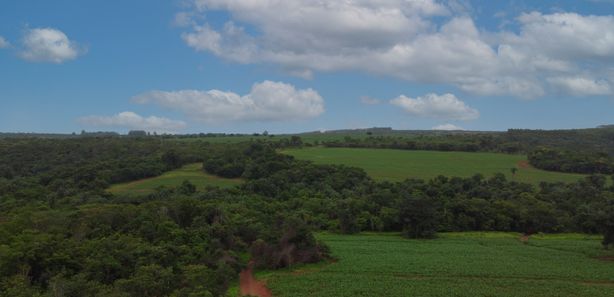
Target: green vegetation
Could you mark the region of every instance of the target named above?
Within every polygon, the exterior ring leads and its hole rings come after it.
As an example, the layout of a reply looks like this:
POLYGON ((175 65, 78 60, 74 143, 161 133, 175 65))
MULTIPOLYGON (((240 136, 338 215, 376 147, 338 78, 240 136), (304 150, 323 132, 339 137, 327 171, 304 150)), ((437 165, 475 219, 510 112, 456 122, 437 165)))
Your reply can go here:
MULTIPOLYGON (((256 269, 281 269, 326 260, 330 249, 315 237, 313 232, 358 233, 368 231, 395 232, 393 250, 385 247, 369 253, 360 250, 377 243, 368 243, 346 248, 358 253, 361 262, 349 262, 341 256, 339 264, 348 263, 357 270, 357 283, 384 292, 407 277, 430 277, 428 282, 419 284, 422 291, 446 292, 446 284, 481 293, 488 286, 514 287, 516 279, 507 279, 507 270, 495 270, 499 277, 478 283, 465 282, 483 274, 469 262, 491 261, 511 248, 506 241, 478 244, 480 259, 466 258, 469 245, 463 246, 464 239, 446 234, 433 241, 402 241, 398 234, 411 238, 437 238, 438 232, 493 231, 520 232, 525 234, 577 232, 603 235, 592 240, 590 250, 582 243, 569 244, 566 237, 540 248, 552 250, 551 255, 583 249, 586 255, 598 255, 597 245, 607 248, 614 244, 614 189, 604 176, 592 175, 573 183, 543 183, 538 186, 517 182, 501 173, 488 178, 478 175, 463 178, 439 176, 430 180, 414 179, 397 182, 382 182, 372 179, 363 169, 341 165, 324 165, 296 159, 279 151, 306 145, 301 138, 295 136, 279 141, 256 141, 232 144, 215 144, 202 141, 182 142, 150 137, 52 139, 22 138, 0 139, 0 297, 103 296, 129 297, 192 296, 225 296, 229 284, 236 280, 251 258, 256 269), (229 188, 209 187, 200 188, 181 177, 175 187, 157 187, 148 195, 117 194, 107 191, 110 185, 159 176, 190 164, 185 171, 195 173, 201 163, 209 174, 243 180, 242 186, 229 188), (374 261, 381 261, 396 273, 397 278, 364 274, 361 267, 377 271, 374 261), (460 241, 455 250, 436 247, 443 239, 460 241), (456 274, 440 276, 435 268, 454 265, 456 274), (400 265, 406 253, 418 257, 401 270, 400 265), (440 252, 439 258, 429 263, 430 250, 440 252)), ((586 265, 570 260, 570 266, 580 271, 564 276, 561 267, 552 266, 552 275, 543 276, 546 264, 537 270, 537 287, 575 290, 574 284, 566 279, 585 281, 586 265)), ((532 246, 517 253, 511 261, 537 258, 538 264, 550 255, 535 252, 532 246)), ((588 281, 607 279, 600 267, 588 281)), ((339 295, 357 293, 351 288, 343 287, 339 295)), ((588 295, 600 296, 589 282, 588 295)), ((320 284, 311 282, 305 289, 320 284)))
POLYGON ((308 296, 332 297, 355 296, 555 296, 611 296, 614 291, 614 276, 613 263, 595 257, 608 255, 601 249, 599 237, 582 235, 541 235, 530 238, 526 245, 521 242, 517 233, 471 233, 444 233, 434 240, 406 240, 395 234, 377 234, 343 235, 321 234, 317 237, 330 246, 333 256, 337 258, 337 262, 297 268, 293 271, 274 272, 259 276, 264 277, 274 296, 280 297, 289 296, 295 297, 308 296))
POLYGON ((400 181, 408 178, 431 179, 439 175, 462 177, 469 177, 477 173, 489 177, 497 173, 504 173, 509 180, 537 184, 541 182, 574 182, 586 176, 579 174, 569 174, 540 170, 529 166, 525 156, 496 153, 444 152, 432 151, 418 151, 382 149, 334 148, 313 147, 309 148, 284 150, 284 152, 299 159, 312 161, 318 164, 340 164, 362 168, 372 177, 377 180, 400 181), (512 174, 512 168, 517 168, 516 174, 512 174))
POLYGON ((202 168, 202 163, 193 163, 172 171, 167 172, 159 176, 150 178, 143 179, 111 186, 108 191, 114 194, 148 194, 153 193, 158 187, 179 187, 185 180, 196 186, 197 190, 202 191, 208 186, 217 186, 223 188, 233 187, 242 183, 241 179, 231 179, 219 177, 205 173, 202 168))

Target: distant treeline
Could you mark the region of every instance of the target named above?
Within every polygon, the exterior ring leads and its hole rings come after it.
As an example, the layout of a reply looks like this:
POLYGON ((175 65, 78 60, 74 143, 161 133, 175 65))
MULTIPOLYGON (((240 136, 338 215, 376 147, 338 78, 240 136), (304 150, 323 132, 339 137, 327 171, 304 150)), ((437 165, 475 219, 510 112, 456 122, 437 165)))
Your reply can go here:
POLYGON ((614 174, 614 159, 606 154, 604 153, 592 153, 565 151, 544 148, 540 148, 533 151, 528 154, 528 161, 534 166, 541 169, 555 171, 579 173, 592 174, 614 174))

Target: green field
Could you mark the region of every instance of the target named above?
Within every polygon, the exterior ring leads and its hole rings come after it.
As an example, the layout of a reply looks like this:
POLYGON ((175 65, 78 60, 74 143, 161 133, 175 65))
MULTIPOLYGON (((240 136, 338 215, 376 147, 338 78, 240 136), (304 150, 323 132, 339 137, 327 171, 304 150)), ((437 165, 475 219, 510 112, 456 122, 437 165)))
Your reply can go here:
POLYGON ((164 173, 163 175, 156 177, 139 180, 126 183, 118 184, 111 186, 108 191, 115 194, 148 194, 154 192, 155 189, 161 186, 174 187, 181 185, 183 181, 187 180, 196 186, 198 190, 202 190, 208 186, 218 186, 224 188, 232 187, 238 185, 243 182, 239 179, 228 179, 206 174, 202 169, 202 163, 193 163, 172 171, 164 173))
POLYGON ((410 178, 430 179, 440 175, 448 176, 469 177, 479 172, 488 178, 497 172, 504 173, 511 180, 536 184, 543 181, 550 182, 574 182, 584 177, 584 175, 544 171, 528 166, 526 156, 494 153, 447 152, 431 151, 417 151, 384 149, 334 148, 314 147, 309 148, 285 150, 284 153, 292 155, 299 159, 309 160, 319 164, 341 164, 363 168, 370 176, 377 180, 401 181, 410 178), (511 168, 518 168, 516 176, 512 176, 511 168))
POLYGON ((614 262, 608 260, 614 253, 607 253, 601 247, 599 237, 582 235, 551 235, 531 237, 526 245, 519 241, 519 234, 509 233, 444 233, 434 240, 408 240, 394 234, 339 235, 321 234, 317 237, 329 245, 337 262, 300 267, 293 270, 260 273, 256 276, 265 281, 275 297, 289 297, 400 296, 550 296, 554 297, 573 296, 614 296, 614 262))

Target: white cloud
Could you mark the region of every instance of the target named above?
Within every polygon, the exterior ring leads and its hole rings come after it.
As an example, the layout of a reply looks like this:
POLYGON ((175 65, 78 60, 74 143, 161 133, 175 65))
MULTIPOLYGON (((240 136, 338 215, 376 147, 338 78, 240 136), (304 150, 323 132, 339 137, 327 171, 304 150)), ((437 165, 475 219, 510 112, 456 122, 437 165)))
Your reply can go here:
POLYGON ((187 124, 183 121, 173 120, 167 118, 154 116, 147 117, 143 117, 133 112, 125 111, 112 116, 88 116, 78 119, 79 122, 83 124, 98 127, 113 127, 143 130, 154 132, 175 132, 186 128, 187 124))
POLYGON ((432 130, 439 130, 450 131, 454 131, 465 130, 465 129, 456 125, 447 123, 449 124, 443 124, 432 127, 432 130))
MULTIPOLYGON (((275 0, 193 0, 193 9, 189 13, 202 16, 211 11, 224 11, 229 13, 230 19, 224 26, 217 28, 211 24, 194 22, 182 36, 186 44, 198 51, 204 51, 225 59, 240 63, 267 63, 279 65, 286 72, 309 79, 315 72, 346 71, 359 71, 395 77, 413 82, 447 84, 468 92, 481 95, 509 95, 528 98, 539 97, 549 93, 567 92, 572 95, 592 95, 570 90, 550 82, 551 78, 566 77, 581 73, 594 81, 613 84, 613 78, 607 72, 614 68, 614 16, 586 16, 573 13, 542 14, 537 12, 523 14, 516 19, 517 32, 489 32, 479 29, 468 15, 469 8, 459 10, 459 1, 444 2, 429 0, 369 0, 347 1, 275 0)), ((610 87, 609 94, 614 92, 610 87)))
POLYGON ((194 24, 194 22, 193 17, 194 17, 193 13, 187 12, 180 12, 175 14, 175 17, 172 24, 178 27, 186 27, 194 24))
POLYGON ((577 77, 557 77, 549 78, 548 81, 549 82, 558 89, 564 92, 580 96, 591 95, 605 95, 612 94, 612 84, 605 80, 595 80, 591 78, 581 77, 575 76, 577 77))
POLYGON ((33 29, 28 29, 25 34, 22 41, 23 47, 20 55, 23 59, 34 62, 43 62, 60 63, 77 58, 81 54, 85 51, 76 43, 70 40, 62 31, 51 28, 35 28, 33 29))
POLYGON ((518 19, 522 27, 521 34, 506 38, 504 41, 520 49, 539 50, 533 54, 541 54, 554 59, 561 59, 561 61, 568 61, 576 59, 583 59, 594 60, 605 59, 614 57, 614 16, 584 16, 574 13, 558 13, 547 15, 536 12, 522 14, 518 19))
POLYGON ((160 91, 153 91, 138 95, 133 98, 133 102, 142 104, 154 103, 169 109, 177 110, 184 113, 193 119, 208 122, 257 121, 287 121, 317 117, 324 112, 324 100, 315 90, 309 89, 297 90, 294 86, 279 82, 265 81, 253 85, 249 94, 242 96, 232 92, 226 92, 218 90, 201 91, 197 90, 183 90, 170 92, 160 91))
POLYGON ((479 118, 479 111, 468 106, 454 95, 449 93, 441 95, 433 94, 428 94, 424 96, 415 98, 410 98, 402 95, 390 101, 391 104, 401 107, 402 109, 410 114, 417 116, 453 120, 473 120, 479 118))
POLYGON ((0 38, 0 49, 9 47, 10 45, 10 43, 4 39, 1 35, 0 38))

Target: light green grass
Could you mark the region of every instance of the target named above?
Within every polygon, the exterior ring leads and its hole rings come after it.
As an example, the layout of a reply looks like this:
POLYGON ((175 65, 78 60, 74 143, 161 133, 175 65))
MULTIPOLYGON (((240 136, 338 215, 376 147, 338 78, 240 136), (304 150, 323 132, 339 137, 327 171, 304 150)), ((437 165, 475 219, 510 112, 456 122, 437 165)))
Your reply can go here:
POLYGON ((265 281, 276 297, 299 297, 308 296, 319 297, 392 296, 550 296, 555 297, 614 296, 614 262, 601 260, 593 257, 606 255, 598 237, 577 235, 563 236, 542 235, 530 239, 527 245, 519 241, 520 234, 509 233, 475 232, 442 234, 436 240, 408 240, 393 234, 336 235, 332 234, 319 234, 319 238, 329 245, 338 262, 298 268, 295 272, 282 271, 257 275, 265 281))
POLYGON ((115 194, 148 194, 154 192, 155 189, 161 186, 172 187, 177 187, 187 180, 196 186, 198 190, 202 190, 207 186, 218 186, 224 188, 232 187, 238 185, 243 182, 239 179, 229 179, 207 174, 202 170, 202 163, 193 163, 172 171, 164 173, 163 175, 156 177, 144 179, 126 183, 118 184, 111 186, 108 191, 115 194))
POLYGON ((432 151, 419 151, 384 149, 338 148, 313 147, 309 148, 285 150, 284 153, 292 155, 299 159, 309 160, 319 164, 342 164, 362 168, 372 177, 377 180, 400 181, 410 178, 430 179, 440 175, 448 176, 467 177, 480 173, 487 177, 499 172, 505 174, 508 180, 538 184, 543 181, 548 182, 574 182, 584 177, 584 175, 544 171, 528 166, 526 156, 494 153, 446 152, 432 151), (516 176, 512 176, 511 168, 518 168, 516 176))

